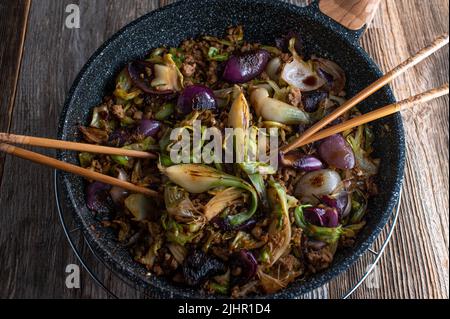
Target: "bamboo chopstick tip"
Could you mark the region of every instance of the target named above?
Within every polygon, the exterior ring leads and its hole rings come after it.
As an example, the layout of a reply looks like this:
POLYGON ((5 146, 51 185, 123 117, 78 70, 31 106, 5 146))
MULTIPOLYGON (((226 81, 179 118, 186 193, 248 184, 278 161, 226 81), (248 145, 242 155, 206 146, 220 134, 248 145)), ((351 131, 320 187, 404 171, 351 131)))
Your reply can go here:
POLYGON ((436 38, 435 43, 442 43, 444 45, 449 43, 449 34, 447 33, 445 33, 441 35, 436 38))

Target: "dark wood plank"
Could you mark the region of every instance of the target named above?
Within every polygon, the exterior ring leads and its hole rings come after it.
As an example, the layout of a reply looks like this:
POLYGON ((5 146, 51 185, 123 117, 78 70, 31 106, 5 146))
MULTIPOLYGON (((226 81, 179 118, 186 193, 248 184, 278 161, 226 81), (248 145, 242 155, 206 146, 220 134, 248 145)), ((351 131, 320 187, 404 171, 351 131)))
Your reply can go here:
MULTIPOLYGON (((0 132, 8 131, 11 121, 11 116, 13 109, 17 83, 22 56, 24 39, 25 35, 30 4, 30 0, 12 1, 4 1, 0 2, 0 12, 7 12, 7 14, 3 14, 0 24, 0 39, 2 44, 0 47, 0 69, 2 72, 2 77, 0 77, 0 92, 2 92, 0 99, 0 132)), ((0 181, 1 183, 3 172, 3 168, 5 156, 0 153, 0 181)))

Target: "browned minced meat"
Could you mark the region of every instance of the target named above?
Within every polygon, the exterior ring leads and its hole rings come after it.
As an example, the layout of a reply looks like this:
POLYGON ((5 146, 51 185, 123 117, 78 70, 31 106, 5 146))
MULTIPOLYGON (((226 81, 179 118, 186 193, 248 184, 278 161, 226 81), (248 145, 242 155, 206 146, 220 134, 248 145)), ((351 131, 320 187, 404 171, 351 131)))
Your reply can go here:
POLYGON ((284 185, 288 194, 293 194, 294 191, 296 178, 299 174, 295 169, 289 168, 283 168, 277 172, 275 176, 275 177, 278 181, 284 185))
POLYGON ((141 111, 136 111, 133 115, 133 119, 138 120, 142 120, 143 116, 143 112, 141 111))
POLYGON ((213 254, 219 258, 225 261, 227 261, 229 257, 230 252, 228 248, 229 247, 221 247, 215 246, 211 248, 212 255, 213 254))
POLYGON ((312 272, 314 273, 321 270, 328 268, 331 264, 333 259, 333 255, 329 249, 328 246, 326 246, 322 248, 317 250, 311 249, 307 249, 305 256, 308 263, 308 269, 312 272))
POLYGON ((291 255, 287 255, 282 257, 278 260, 278 263, 281 267, 282 269, 280 270, 287 272, 297 271, 301 266, 301 264, 300 262, 295 256, 291 255))
POLYGON ((296 107, 297 107, 301 106, 302 100, 301 102, 302 97, 301 90, 298 88, 292 87, 289 92, 288 95, 288 102, 292 105, 296 107))
POLYGON ((218 65, 217 62, 213 61, 211 61, 206 74, 207 74, 207 83, 211 85, 217 82, 218 80, 217 69, 218 65))
POLYGON ((297 227, 293 227, 292 230, 292 234, 291 241, 294 247, 299 248, 301 248, 302 240, 303 229, 297 227))
POLYGON ((112 113, 119 119, 123 119, 125 116, 125 112, 122 105, 117 105, 117 104, 112 106, 112 113))
POLYGON ((259 281, 252 281, 248 283, 241 287, 237 286, 233 287, 231 291, 231 297, 234 298, 240 298, 245 297, 250 294, 252 293, 256 293, 258 291, 259 281))
POLYGON ((191 55, 187 55, 181 67, 181 71, 185 77, 192 77, 194 74, 196 70, 197 65, 193 56, 191 55))

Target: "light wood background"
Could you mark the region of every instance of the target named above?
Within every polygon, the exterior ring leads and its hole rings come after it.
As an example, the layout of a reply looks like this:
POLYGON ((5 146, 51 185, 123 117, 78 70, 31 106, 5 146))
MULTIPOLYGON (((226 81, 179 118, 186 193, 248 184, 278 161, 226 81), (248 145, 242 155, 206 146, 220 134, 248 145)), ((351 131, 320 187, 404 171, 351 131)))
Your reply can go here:
MULTIPOLYGON (((90 55, 108 38, 121 27, 138 17, 173 1, 118 1, 32 0, 0 1, 0 72, 0 131, 55 138, 58 117, 66 95, 73 80, 90 55), (68 3, 79 3, 81 11, 81 29, 64 29, 65 8, 68 3)), ((377 283, 375 288, 364 283, 351 298, 449 298, 449 121, 448 98, 441 98, 403 113, 407 139, 407 160, 399 223, 376 271, 377 283)), ((0 298, 104 298, 108 295, 82 270, 82 289, 67 289, 64 285, 66 264, 78 263, 67 242, 58 218, 54 196, 52 170, 0 154, 0 298)), ((383 0, 370 26, 362 38, 361 44, 384 71, 397 64, 438 35, 449 30, 449 4, 447 0, 383 0)), ((447 83, 449 78, 448 46, 391 84, 398 99, 447 83)), ((316 291, 312 297, 337 298, 345 285, 353 281, 363 266, 356 266, 338 279, 316 291)), ((107 283, 130 298, 136 296, 129 287, 107 275, 107 283)), ((54 155, 51 150, 42 150, 43 154, 54 155)), ((303 6, 306 1, 289 1, 303 6)))

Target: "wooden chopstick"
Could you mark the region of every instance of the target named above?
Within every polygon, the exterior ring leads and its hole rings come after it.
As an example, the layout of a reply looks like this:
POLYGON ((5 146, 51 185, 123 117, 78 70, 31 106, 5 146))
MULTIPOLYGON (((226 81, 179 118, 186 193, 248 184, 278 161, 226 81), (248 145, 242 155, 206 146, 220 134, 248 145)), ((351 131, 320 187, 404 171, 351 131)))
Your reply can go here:
POLYGON ((373 83, 348 100, 333 112, 313 125, 299 137, 288 144, 281 148, 281 152, 286 153, 300 146, 306 140, 321 129, 356 105, 391 81, 410 68, 416 65, 432 54, 448 44, 449 40, 448 33, 435 39, 432 44, 422 49, 412 56, 395 67, 373 83))
POLYGON ((132 157, 154 159, 158 157, 156 155, 148 152, 124 149, 120 148, 103 146, 91 144, 57 140, 52 139, 28 136, 5 133, 0 133, 0 142, 37 146, 46 148, 61 149, 72 150, 84 152, 113 155, 119 155, 132 157))
POLYGON ((419 103, 424 103, 441 96, 449 94, 449 85, 447 84, 442 86, 408 98, 397 103, 391 104, 362 115, 353 118, 349 120, 322 130, 310 137, 300 143, 298 147, 312 143, 330 136, 364 124, 381 118, 392 114, 413 106, 419 103))
POLYGON ((71 164, 57 160, 53 158, 49 157, 14 146, 3 143, 0 143, 0 151, 25 159, 38 163, 81 176, 88 179, 94 180, 126 189, 130 191, 143 194, 152 197, 160 197, 159 193, 153 190, 143 187, 138 186, 128 182, 120 180, 116 178, 96 172, 71 164))

